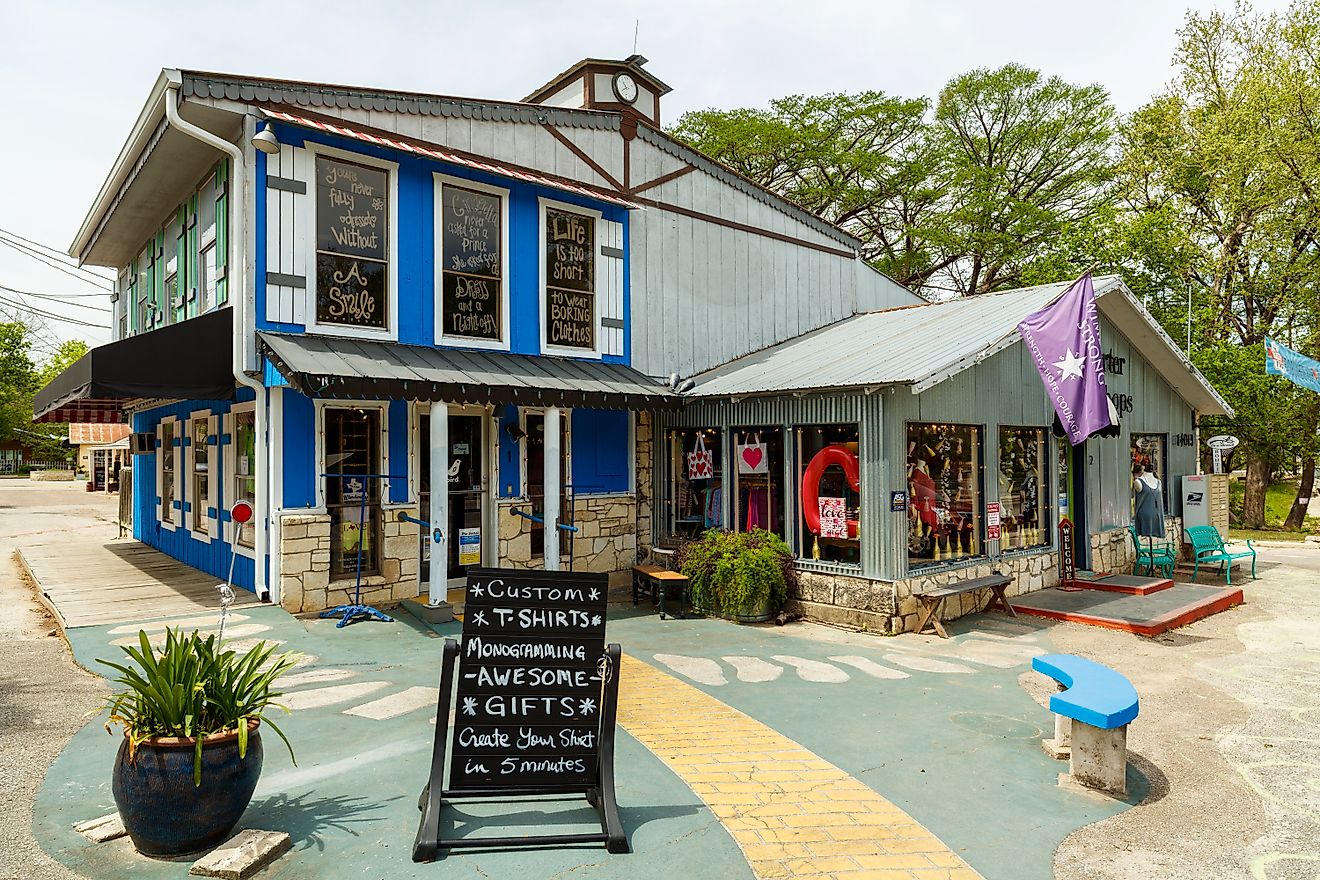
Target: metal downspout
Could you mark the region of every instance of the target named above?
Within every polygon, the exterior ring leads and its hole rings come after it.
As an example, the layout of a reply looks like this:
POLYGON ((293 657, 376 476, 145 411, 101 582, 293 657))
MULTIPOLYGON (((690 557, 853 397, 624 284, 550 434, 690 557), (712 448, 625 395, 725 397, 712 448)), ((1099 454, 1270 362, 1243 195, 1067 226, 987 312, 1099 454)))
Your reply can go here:
MULTIPOLYGON (((230 229, 228 269, 230 307, 234 309, 236 330, 232 362, 233 373, 237 384, 253 389, 256 395, 255 426, 257 437, 257 511, 260 518, 255 536, 254 583, 258 597, 269 600, 271 596, 267 575, 267 561, 271 525, 268 420, 267 414, 268 394, 263 383, 250 377, 244 369, 245 350, 249 344, 255 345, 255 324, 249 299, 251 293, 244 260, 245 226, 249 219, 246 212, 248 182, 243 152, 238 146, 182 118, 178 111, 178 90, 182 82, 172 81, 167 84, 165 107, 168 122, 180 132, 228 155, 231 159, 233 194, 229 201, 231 216, 242 219, 230 229)), ((231 554, 236 542, 231 538, 231 554)))

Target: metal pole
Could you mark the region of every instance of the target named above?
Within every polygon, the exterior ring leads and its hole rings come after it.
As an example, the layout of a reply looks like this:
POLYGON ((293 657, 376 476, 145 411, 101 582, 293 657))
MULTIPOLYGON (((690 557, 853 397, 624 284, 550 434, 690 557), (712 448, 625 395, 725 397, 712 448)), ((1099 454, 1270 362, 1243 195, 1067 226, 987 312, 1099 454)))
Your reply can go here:
POLYGON ((547 571, 560 571, 559 532, 561 486, 560 459, 561 455, 560 440, 560 408, 548 407, 544 413, 543 429, 544 435, 544 481, 543 517, 544 541, 544 566, 547 571))
POLYGON ((446 603, 448 573, 449 543, 448 478, 449 462, 448 407, 446 403, 434 402, 430 409, 430 504, 429 517, 433 539, 429 561, 427 603, 431 608, 446 603))

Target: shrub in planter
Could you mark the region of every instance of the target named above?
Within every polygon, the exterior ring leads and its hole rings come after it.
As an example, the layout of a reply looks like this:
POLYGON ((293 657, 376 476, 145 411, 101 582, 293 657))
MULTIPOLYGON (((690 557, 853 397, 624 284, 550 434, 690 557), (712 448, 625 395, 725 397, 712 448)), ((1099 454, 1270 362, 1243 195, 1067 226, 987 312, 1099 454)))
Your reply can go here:
POLYGON ((690 579, 693 605, 744 622, 756 622, 770 619, 782 606, 795 579, 792 553, 782 539, 768 531, 757 529, 749 532, 710 530, 696 540, 686 544, 677 550, 676 559, 680 572, 690 579))
POLYGON ((273 655, 274 647, 262 642, 240 655, 224 648, 214 635, 206 637, 169 629, 162 650, 157 654, 145 632, 139 631, 139 645, 123 647, 133 665, 97 660, 120 674, 114 681, 121 687, 106 701, 110 716, 105 729, 119 723, 125 730, 113 772, 112 791, 124 825, 137 850, 148 855, 180 855, 204 850, 221 842, 237 823, 255 791, 263 756, 259 727, 264 721, 294 754, 284 733, 265 714, 280 694, 272 688, 277 678, 298 662, 297 654, 273 655))

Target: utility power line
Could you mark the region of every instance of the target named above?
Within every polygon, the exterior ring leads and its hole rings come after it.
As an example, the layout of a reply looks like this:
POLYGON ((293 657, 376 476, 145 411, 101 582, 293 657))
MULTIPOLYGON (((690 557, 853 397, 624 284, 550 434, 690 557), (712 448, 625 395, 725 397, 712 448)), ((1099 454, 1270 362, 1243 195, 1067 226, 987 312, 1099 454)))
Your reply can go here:
POLYGON ((75 302, 68 302, 56 295, 39 293, 12 288, 4 285, 0 285, 0 290, 22 297, 29 297, 62 305, 105 313, 112 314, 112 309, 87 303, 75 302))
POLYGON ((109 325, 89 322, 52 313, 24 303, 23 302, 0 297, 0 304, 6 305, 11 308, 30 313, 47 319, 85 327, 100 329, 106 329, 109 325))
POLYGON ((62 264, 34 249, 22 244, 0 236, 0 243, 24 255, 35 259, 82 282, 103 288, 107 290, 111 289, 107 280, 81 269, 74 271, 70 265, 62 264), (80 275, 78 272, 86 273, 80 275))
POLYGON ((76 261, 61 249, 46 245, 0 227, 0 233, 40 249, 49 253, 56 258, 63 261, 68 261, 76 265, 76 261))
POLYGON ((21 293, 48 298, 63 299, 103 298, 107 295, 106 292, 62 292, 58 293, 40 292, 36 292, 0 285, 0 288, 6 289, 12 292, 21 293))

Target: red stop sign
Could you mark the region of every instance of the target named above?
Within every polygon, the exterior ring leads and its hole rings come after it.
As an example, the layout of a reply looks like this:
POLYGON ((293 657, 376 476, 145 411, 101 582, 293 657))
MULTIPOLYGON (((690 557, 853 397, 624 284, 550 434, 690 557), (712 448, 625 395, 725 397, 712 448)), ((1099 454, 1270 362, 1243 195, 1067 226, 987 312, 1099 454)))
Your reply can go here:
POLYGON ((243 524, 252 520, 254 513, 253 507, 249 502, 240 500, 233 505, 230 511, 232 520, 238 523, 243 524))

